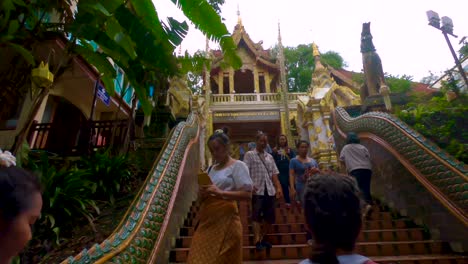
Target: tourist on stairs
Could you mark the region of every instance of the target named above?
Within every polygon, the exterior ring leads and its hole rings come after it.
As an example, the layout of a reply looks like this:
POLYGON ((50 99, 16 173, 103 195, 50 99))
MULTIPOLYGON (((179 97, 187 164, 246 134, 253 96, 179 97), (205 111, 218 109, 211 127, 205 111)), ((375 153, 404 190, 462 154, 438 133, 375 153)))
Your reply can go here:
MULTIPOLYGON (((308 178, 315 174, 319 172, 318 163, 312 158, 307 156, 309 149, 310 145, 308 141, 302 140, 297 143, 298 154, 295 158, 291 159, 289 170, 290 175, 290 179, 291 195, 295 197, 297 210, 301 212, 301 208, 303 205, 303 198, 305 185, 308 178)), ((307 231, 306 237, 309 244, 312 242, 310 233, 307 231)))
POLYGON ((247 166, 241 161, 233 159, 229 154, 229 139, 225 132, 220 129, 215 132, 208 140, 208 147, 216 164, 209 167, 207 172, 213 185, 208 185, 200 186, 200 196, 201 204, 198 218, 188 257, 187 263, 200 264, 209 264, 242 263, 242 227, 238 210, 237 201, 251 199, 253 185, 249 173, 247 166))
POLYGON ((32 236, 32 227, 40 215, 42 204, 41 189, 38 177, 23 169, 15 166, 15 157, 7 151, 3 152, 0 149, 0 264, 9 264, 15 256, 19 254, 27 244, 32 236))
POLYGON ((288 145, 288 141, 286 135, 280 135, 277 140, 277 146, 273 150, 272 156, 274 157, 276 165, 279 171, 279 179, 282 189, 283 195, 287 209, 289 209, 291 205, 291 201, 290 197, 289 188, 290 183, 289 180, 289 168, 290 160, 296 156, 294 152, 288 145))
POLYGON ((314 240, 309 258, 299 263, 301 264, 376 264, 368 258, 354 253, 356 242, 362 226, 360 199, 358 186, 353 178, 337 174, 318 174, 309 179, 306 185, 304 196, 304 213, 307 227, 312 233, 314 240))
POLYGON ((282 197, 282 193, 281 186, 278 179, 278 173, 279 173, 272 156, 266 152, 267 140, 267 135, 261 132, 259 132, 256 137, 256 149, 246 153, 244 157, 244 161, 247 165, 254 185, 254 189, 252 199, 252 215, 251 217, 253 222, 254 240, 257 250, 262 250, 266 248, 271 248, 271 244, 267 242, 264 238, 269 231, 271 226, 275 221, 275 194, 277 199, 278 198, 282 197))
POLYGON ((340 160, 346 167, 347 172, 356 179, 364 199, 366 203, 364 210, 363 216, 366 217, 371 213, 373 201, 371 195, 371 184, 372 168, 369 151, 366 147, 360 144, 360 140, 356 133, 350 131, 347 136, 347 140, 346 144, 341 151, 340 156, 340 160))

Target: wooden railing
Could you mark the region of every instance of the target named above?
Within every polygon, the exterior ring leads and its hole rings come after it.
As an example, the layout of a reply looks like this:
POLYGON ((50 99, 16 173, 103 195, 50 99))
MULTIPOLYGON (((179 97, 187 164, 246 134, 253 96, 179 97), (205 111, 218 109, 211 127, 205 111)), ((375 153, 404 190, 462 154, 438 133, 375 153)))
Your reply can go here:
MULTIPOLYGON (((267 103, 281 102, 281 95, 278 93, 245 93, 241 94, 211 94, 211 104, 225 104, 241 102, 248 104, 267 103)), ((295 101, 299 99, 297 97, 307 95, 307 93, 289 93, 287 97, 289 101, 295 101)))
POLYGON ((128 120, 115 120, 111 121, 107 120, 104 121, 96 121, 84 122, 80 124, 79 129, 72 130, 60 127, 53 123, 39 123, 33 124, 30 130, 28 141, 31 149, 40 150, 44 150, 64 155, 78 155, 86 152, 93 151, 97 149, 109 147, 114 136, 113 145, 124 144, 127 133, 127 128, 128 120), (64 143, 60 144, 61 140, 64 143))

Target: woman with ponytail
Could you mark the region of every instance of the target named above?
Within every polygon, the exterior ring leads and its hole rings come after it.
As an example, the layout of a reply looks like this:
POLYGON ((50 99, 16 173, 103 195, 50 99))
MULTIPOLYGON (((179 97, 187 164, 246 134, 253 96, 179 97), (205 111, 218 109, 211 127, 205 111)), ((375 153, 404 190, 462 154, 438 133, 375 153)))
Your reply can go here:
POLYGON ((307 227, 314 238, 311 253, 308 259, 304 260, 299 264, 376 264, 368 258, 364 256, 354 253, 356 242, 362 226, 361 205, 358 186, 353 178, 347 176, 336 174, 317 174, 307 180, 304 196, 304 211, 307 227))

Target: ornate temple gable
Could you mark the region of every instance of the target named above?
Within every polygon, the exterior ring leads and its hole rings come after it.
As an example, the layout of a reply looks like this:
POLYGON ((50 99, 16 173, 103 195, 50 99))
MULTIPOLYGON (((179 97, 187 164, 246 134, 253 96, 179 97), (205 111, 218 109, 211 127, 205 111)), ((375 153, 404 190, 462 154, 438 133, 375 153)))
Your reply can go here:
MULTIPOLYGON (((275 59, 270 56, 270 50, 264 50, 262 45, 262 41, 256 43, 251 39, 249 35, 246 31, 240 19, 239 20, 232 33, 232 37, 237 47, 238 51, 246 50, 250 55, 256 62, 265 66, 272 71, 279 71, 279 67, 276 63, 275 59)), ((221 51, 217 50, 212 52, 215 57, 212 68, 214 69, 220 66, 220 64, 223 59, 223 55, 221 51)), ((240 57, 243 59, 246 57, 240 57)))
MULTIPOLYGON (((312 79, 310 91, 310 97, 316 100, 320 101, 320 105, 330 107, 355 105, 360 103, 359 97, 351 88, 337 84, 330 71, 327 67, 323 66, 320 59, 320 53, 316 44, 314 43, 312 44, 313 50, 313 55, 315 59, 315 69, 312 75, 312 79)), ((338 72, 334 68, 333 71, 338 72)), ((344 77, 341 74, 340 77, 344 77)))

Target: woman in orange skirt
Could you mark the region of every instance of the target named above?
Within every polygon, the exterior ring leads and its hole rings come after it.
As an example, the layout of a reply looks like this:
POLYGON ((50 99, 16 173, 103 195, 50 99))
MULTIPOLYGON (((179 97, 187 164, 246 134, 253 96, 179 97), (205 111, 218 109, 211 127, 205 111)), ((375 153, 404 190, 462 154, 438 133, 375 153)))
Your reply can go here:
POLYGON ((229 154, 229 139, 225 130, 218 130, 208 139, 208 146, 216 164, 207 169, 212 183, 211 185, 200 186, 200 193, 201 205, 198 217, 198 221, 192 241, 187 263, 192 264, 209 264, 242 263, 242 229, 237 202, 243 200, 250 200, 253 186, 247 166, 241 161, 233 159, 229 154))

